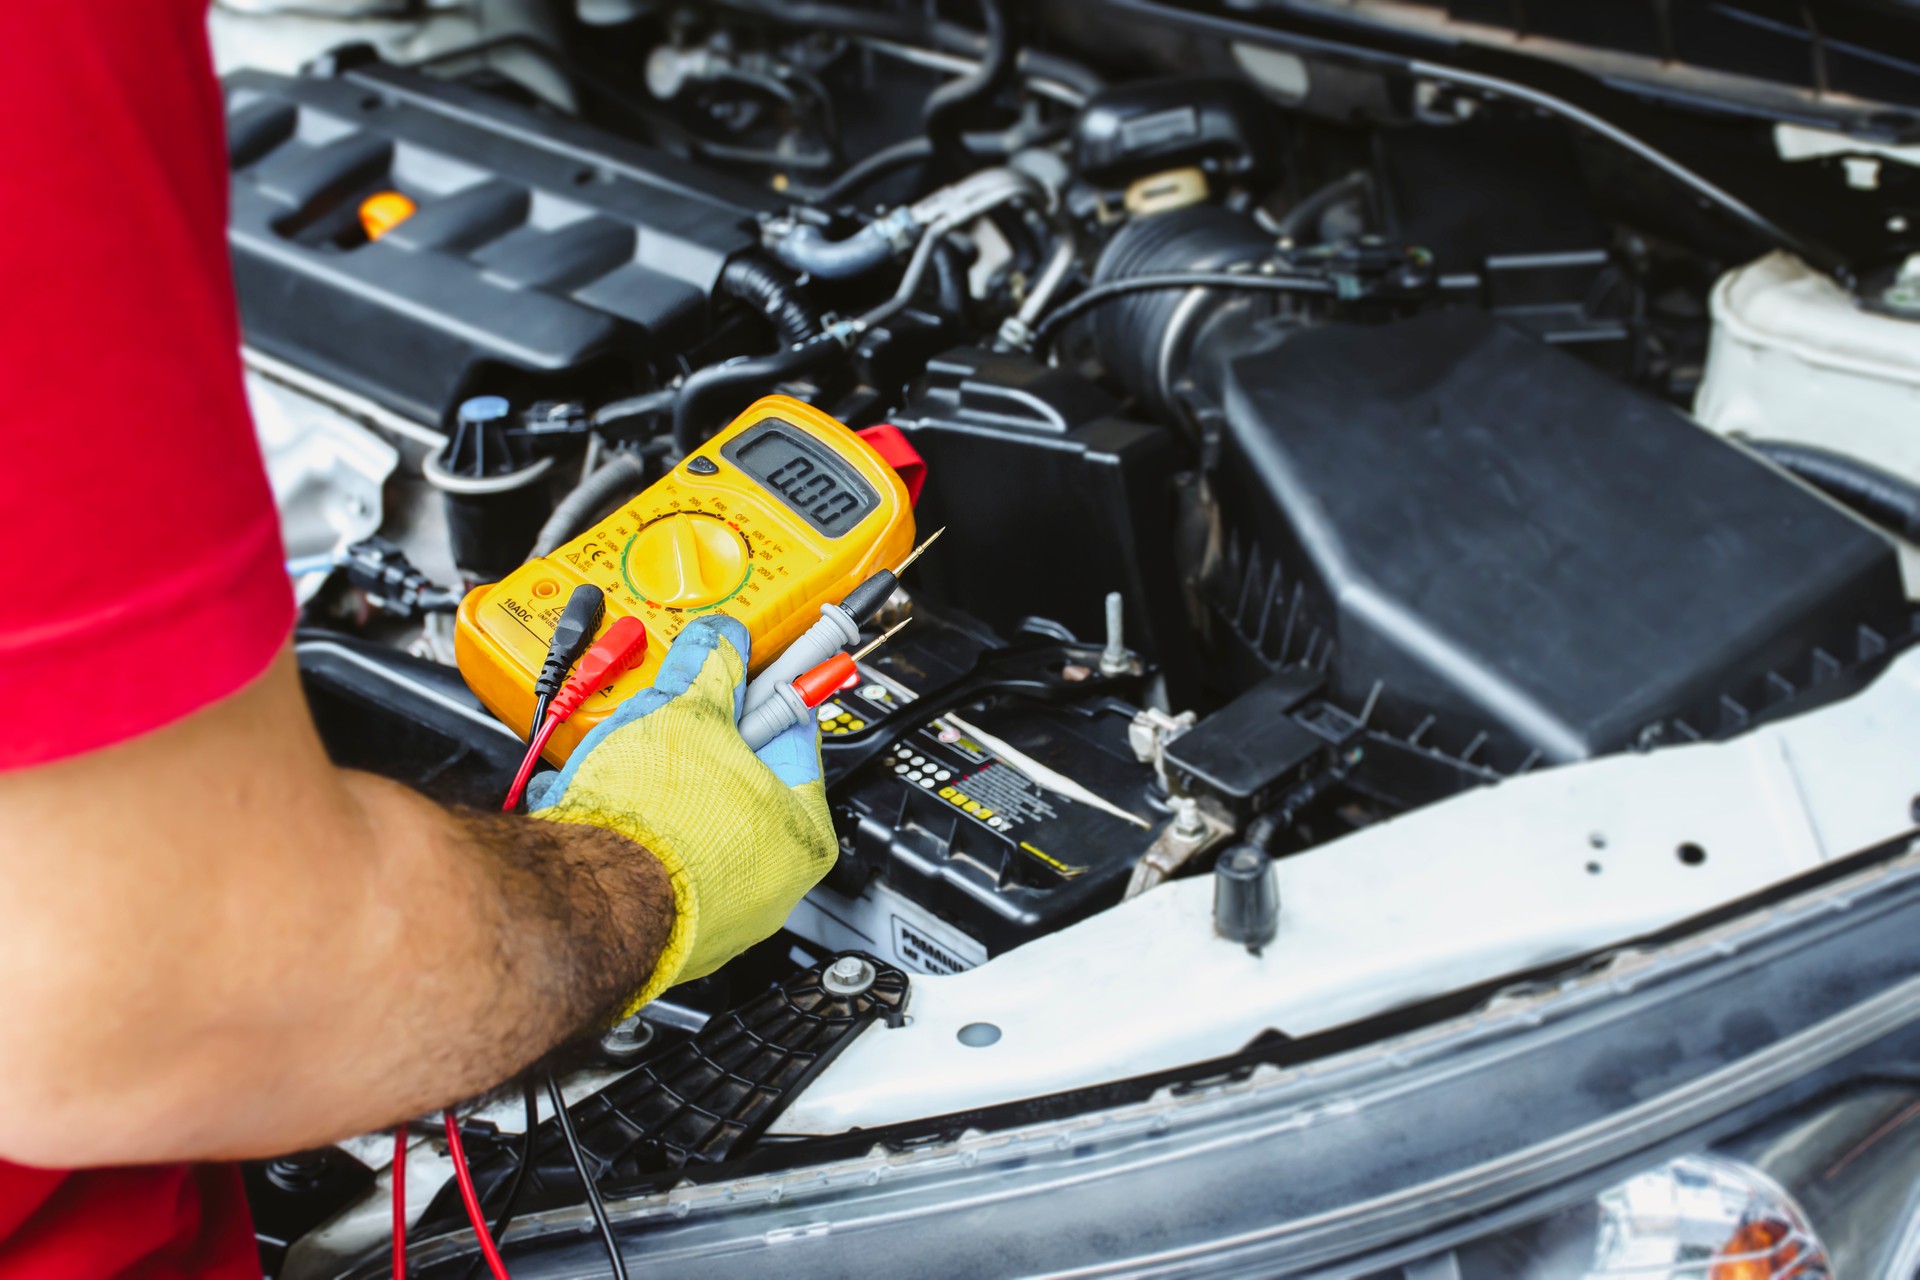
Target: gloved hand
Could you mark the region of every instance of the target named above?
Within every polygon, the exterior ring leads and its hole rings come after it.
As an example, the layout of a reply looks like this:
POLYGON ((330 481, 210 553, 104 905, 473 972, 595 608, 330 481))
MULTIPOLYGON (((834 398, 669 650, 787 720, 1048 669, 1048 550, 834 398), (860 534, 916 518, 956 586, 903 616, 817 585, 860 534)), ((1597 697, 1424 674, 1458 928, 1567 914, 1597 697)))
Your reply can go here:
POLYGON ((676 983, 704 976, 779 928, 798 901, 832 868, 838 848, 825 797, 817 724, 794 725, 754 754, 738 733, 751 639, 742 623, 723 615, 696 619, 676 637, 652 687, 629 698, 582 740, 559 773, 538 777, 528 789, 529 812, 538 819, 595 825, 626 835, 650 851, 670 872, 677 905, 676 919, 654 973, 628 1008, 629 1013, 676 983))

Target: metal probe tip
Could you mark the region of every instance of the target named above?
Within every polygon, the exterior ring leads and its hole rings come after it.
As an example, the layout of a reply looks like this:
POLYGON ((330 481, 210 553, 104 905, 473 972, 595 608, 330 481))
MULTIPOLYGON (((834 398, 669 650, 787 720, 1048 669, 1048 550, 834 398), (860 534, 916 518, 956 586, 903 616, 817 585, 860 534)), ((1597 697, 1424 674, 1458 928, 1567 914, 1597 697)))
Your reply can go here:
POLYGON ((864 658, 897 633, 913 619, 909 617, 902 620, 851 655, 856 662, 864 658))
POLYGON ((901 563, 891 571, 896 578, 900 577, 912 563, 924 553, 945 531, 945 526, 942 526, 913 549, 901 563))

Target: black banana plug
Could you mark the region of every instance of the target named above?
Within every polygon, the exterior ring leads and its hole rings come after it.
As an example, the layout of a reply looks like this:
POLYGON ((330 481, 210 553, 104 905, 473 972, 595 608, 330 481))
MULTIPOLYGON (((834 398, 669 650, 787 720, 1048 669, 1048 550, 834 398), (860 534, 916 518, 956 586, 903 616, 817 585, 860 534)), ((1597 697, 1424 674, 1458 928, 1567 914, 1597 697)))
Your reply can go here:
POLYGON ((593 641, 604 612, 604 597, 600 588, 590 584, 582 584, 574 589, 557 624, 543 665, 535 684, 535 705, 529 735, 537 733, 552 699, 563 685, 569 672, 593 641))

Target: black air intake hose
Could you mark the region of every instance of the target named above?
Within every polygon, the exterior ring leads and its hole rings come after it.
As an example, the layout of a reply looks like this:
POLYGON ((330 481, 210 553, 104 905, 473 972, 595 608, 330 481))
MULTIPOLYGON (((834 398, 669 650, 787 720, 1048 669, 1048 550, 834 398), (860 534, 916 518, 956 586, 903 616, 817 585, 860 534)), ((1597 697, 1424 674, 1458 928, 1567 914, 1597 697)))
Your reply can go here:
POLYGON ((647 459, 636 453, 618 449, 599 467, 582 480, 555 508, 538 533, 529 559, 546 556, 585 530, 602 509, 616 500, 640 492, 647 483, 647 459))
POLYGON ((698 448, 730 415, 770 389, 773 383, 819 368, 847 352, 838 340, 820 335, 820 317, 799 294, 796 281, 780 266, 752 255, 732 258, 722 270, 721 291, 764 312, 776 330, 782 347, 769 355, 739 358, 693 371, 683 382, 673 400, 673 437, 677 451, 684 454, 698 448))
POLYGON ((848 356, 848 349, 833 337, 821 336, 768 355, 740 358, 694 371, 682 385, 673 410, 673 436, 676 449, 682 456, 697 449, 734 414, 760 396, 769 393, 775 383, 820 369, 848 356))
POLYGON ((969 117, 992 100, 994 95, 1016 72, 1017 50, 1001 0, 977 0, 985 30, 985 44, 978 67, 934 90, 926 100, 923 112, 923 130, 933 145, 936 155, 957 173, 966 169, 966 152, 962 134, 969 117))
POLYGON ((819 316, 810 304, 800 296, 796 279, 774 263, 752 256, 738 256, 725 263, 718 285, 723 293, 763 313, 772 324, 783 348, 804 342, 820 331, 819 316))
POLYGON ((877 269, 895 255, 895 246, 881 225, 872 223, 839 240, 829 239, 819 227, 802 224, 771 242, 768 249, 786 265, 815 278, 833 280, 853 278, 877 269))
MULTIPOLYGON (((1165 413, 1173 412, 1170 389, 1183 369, 1186 349, 1212 312, 1237 300, 1230 291, 1172 289, 1147 291, 1112 299, 1085 320, 1099 359, 1127 388, 1165 413)), ((1250 218, 1215 205, 1198 205, 1129 222, 1109 241, 1095 269, 1094 284, 1159 273, 1224 270, 1269 259, 1275 251, 1275 241, 1250 218)))
POLYGON ((1743 440, 1749 448, 1874 523, 1911 542, 1920 542, 1920 488, 1906 479, 1849 456, 1814 446, 1782 441, 1743 440))

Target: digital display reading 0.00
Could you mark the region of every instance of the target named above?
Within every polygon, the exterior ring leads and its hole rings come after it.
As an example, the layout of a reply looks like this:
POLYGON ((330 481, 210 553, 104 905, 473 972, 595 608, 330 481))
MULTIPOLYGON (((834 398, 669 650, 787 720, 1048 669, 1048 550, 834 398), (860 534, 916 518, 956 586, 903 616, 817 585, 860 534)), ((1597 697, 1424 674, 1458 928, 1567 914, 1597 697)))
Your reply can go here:
POLYGON ((878 495, 842 460, 788 424, 775 422, 751 431, 727 445, 722 452, 731 462, 766 486, 819 531, 837 537, 847 532, 879 504, 878 495))

